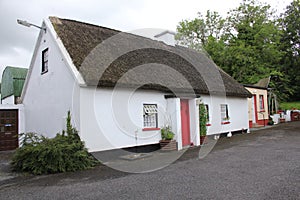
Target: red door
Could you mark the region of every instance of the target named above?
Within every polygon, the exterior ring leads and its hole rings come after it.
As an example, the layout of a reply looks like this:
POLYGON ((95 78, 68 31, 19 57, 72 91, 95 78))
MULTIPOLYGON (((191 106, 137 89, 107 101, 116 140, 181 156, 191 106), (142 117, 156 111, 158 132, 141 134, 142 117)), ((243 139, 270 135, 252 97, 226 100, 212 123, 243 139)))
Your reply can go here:
POLYGON ((258 123, 258 114, 257 101, 257 95, 254 95, 254 105, 255 119, 255 123, 258 123))
POLYGON ((185 146, 190 145, 190 126, 189 109, 189 105, 188 100, 181 100, 181 118, 182 136, 182 146, 185 146))

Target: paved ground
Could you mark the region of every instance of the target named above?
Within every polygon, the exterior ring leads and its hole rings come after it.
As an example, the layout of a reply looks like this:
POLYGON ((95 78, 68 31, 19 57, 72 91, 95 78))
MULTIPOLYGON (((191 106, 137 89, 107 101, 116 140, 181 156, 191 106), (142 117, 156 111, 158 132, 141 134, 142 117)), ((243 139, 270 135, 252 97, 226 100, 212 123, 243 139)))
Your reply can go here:
POLYGON ((249 134, 237 135, 231 138, 221 138, 217 143, 212 152, 202 159, 197 159, 199 147, 188 151, 176 162, 165 168, 151 173, 134 174, 117 171, 104 166, 99 166, 94 169, 75 173, 69 173, 44 176, 23 176, 0 181, 0 199, 299 199, 300 193, 300 122, 295 122, 278 125, 272 128, 258 131, 249 134))

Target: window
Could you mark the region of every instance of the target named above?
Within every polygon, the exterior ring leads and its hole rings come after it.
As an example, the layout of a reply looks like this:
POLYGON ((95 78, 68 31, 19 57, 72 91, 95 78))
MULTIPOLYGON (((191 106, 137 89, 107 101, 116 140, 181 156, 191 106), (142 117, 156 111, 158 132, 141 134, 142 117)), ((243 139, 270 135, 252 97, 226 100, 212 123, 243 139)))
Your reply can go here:
POLYGON ((264 109, 264 96, 263 95, 259 95, 259 105, 260 111, 264 111, 265 107, 264 109))
POLYGON ((157 104, 143 104, 143 125, 144 129, 157 129, 158 127, 158 122, 157 124, 158 119, 157 104))
POLYGON ((46 49, 42 51, 42 67, 41 74, 43 74, 47 72, 48 72, 48 48, 46 48, 46 49))
POLYGON ((228 105, 226 104, 221 104, 221 123, 224 124, 229 124, 229 118, 228 109, 228 105))
POLYGON ((209 124, 210 119, 209 112, 209 105, 207 104, 205 104, 205 110, 206 114, 205 112, 206 116, 206 122, 207 122, 206 126, 211 126, 210 122, 209 124))

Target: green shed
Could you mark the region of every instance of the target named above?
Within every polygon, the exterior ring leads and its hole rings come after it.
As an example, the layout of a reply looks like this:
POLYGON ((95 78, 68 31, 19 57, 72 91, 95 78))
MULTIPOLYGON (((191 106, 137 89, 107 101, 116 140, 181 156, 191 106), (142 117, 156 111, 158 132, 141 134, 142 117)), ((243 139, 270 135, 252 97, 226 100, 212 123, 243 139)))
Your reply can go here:
POLYGON ((14 95, 14 97, 20 97, 22 92, 23 87, 26 77, 28 69, 24 68, 15 67, 7 66, 4 70, 2 75, 1 90, 1 100, 12 95, 14 95))

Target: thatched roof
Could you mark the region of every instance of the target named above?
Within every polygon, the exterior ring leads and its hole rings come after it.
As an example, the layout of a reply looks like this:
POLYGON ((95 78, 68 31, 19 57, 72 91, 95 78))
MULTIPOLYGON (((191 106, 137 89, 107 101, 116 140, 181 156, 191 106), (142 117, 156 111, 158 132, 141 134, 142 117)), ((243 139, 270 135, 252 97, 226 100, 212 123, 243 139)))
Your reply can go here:
POLYGON ((72 20, 50 17, 50 21, 69 54, 74 64, 81 74, 88 86, 109 87, 130 87, 159 90, 164 92, 183 93, 209 94, 226 92, 226 96, 247 97, 252 96, 244 87, 223 71, 216 66, 206 55, 184 47, 176 46, 170 46, 163 43, 139 36, 103 27, 72 20))

